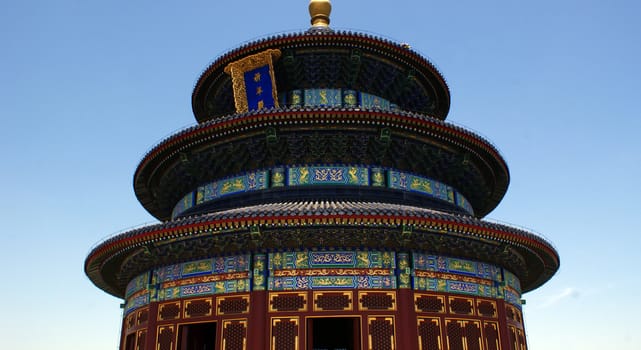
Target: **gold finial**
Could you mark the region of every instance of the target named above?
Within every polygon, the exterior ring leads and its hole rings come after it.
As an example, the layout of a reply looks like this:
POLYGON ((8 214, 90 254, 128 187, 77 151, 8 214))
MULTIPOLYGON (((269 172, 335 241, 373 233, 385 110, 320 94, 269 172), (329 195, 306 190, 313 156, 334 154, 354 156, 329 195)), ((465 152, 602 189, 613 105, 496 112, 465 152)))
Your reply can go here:
POLYGON ((331 12, 331 2, 328 0, 310 0, 309 7, 309 11, 311 18, 311 23, 313 27, 328 27, 330 22, 329 16, 331 12))

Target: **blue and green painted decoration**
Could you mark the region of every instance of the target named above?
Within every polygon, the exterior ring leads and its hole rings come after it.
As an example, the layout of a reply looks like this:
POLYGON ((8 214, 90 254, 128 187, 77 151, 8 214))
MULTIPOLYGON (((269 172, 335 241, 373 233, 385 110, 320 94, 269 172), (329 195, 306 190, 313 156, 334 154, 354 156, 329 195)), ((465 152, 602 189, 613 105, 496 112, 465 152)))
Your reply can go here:
POLYGON ((315 251, 276 252, 252 255, 247 254, 198 260, 162 267, 140 275, 130 281, 126 289, 125 315, 151 302, 164 301, 195 296, 201 296, 262 290, 277 291, 327 289, 409 289, 502 299, 520 309, 521 288, 519 280, 513 273, 492 264, 450 257, 418 253, 400 253, 380 251, 319 250, 315 251))
POLYGON ((279 95, 279 100, 281 105, 286 105, 292 108, 301 107, 335 107, 389 110, 393 111, 398 109, 397 105, 388 100, 372 94, 357 91, 349 89, 313 88, 311 89, 296 89, 279 95))
POLYGON ((177 203, 172 212, 172 218, 175 218, 192 207, 230 195, 287 186, 360 186, 383 187, 420 194, 456 205, 473 216, 473 209, 471 205, 463 195, 450 186, 428 178, 394 170, 375 167, 351 166, 316 165, 310 166, 281 167, 268 170, 256 171, 215 181, 198 187, 196 191, 188 193, 177 203))

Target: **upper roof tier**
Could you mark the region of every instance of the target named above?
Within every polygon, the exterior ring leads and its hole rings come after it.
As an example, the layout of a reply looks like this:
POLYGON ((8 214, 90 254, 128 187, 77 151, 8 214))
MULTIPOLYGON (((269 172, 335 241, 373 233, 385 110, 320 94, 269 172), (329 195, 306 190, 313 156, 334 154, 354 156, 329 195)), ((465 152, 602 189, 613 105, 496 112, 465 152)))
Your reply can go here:
POLYGON ((192 95, 192 108, 198 123, 234 113, 235 109, 231 76, 224 72, 227 65, 240 59, 270 49, 279 49, 282 56, 273 64, 278 95, 284 97, 293 91, 318 88, 352 90, 376 96, 388 101, 398 109, 425 114, 443 120, 447 117, 450 105, 450 94, 446 82, 434 65, 407 45, 360 33, 337 31, 321 26, 313 26, 309 31, 277 35, 251 42, 226 53, 214 61, 198 79, 192 95))

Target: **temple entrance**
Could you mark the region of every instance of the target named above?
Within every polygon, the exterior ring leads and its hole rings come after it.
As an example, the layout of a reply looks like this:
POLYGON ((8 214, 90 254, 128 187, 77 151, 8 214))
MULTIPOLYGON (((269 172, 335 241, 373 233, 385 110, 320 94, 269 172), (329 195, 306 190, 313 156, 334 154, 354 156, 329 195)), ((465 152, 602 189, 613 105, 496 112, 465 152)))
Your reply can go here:
POLYGON ((360 350, 360 319, 355 317, 345 318, 329 317, 331 318, 307 318, 307 350, 360 350))
POLYGON ((215 350, 216 336, 216 322, 210 322, 206 323, 200 323, 181 325, 179 326, 178 337, 178 343, 177 350, 215 350))

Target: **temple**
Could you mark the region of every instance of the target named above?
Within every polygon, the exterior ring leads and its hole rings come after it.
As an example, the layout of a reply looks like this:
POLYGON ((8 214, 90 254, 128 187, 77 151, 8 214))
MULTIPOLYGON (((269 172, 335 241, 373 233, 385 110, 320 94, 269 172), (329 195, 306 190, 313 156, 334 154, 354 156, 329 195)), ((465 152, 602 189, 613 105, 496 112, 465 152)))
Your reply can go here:
POLYGON ((440 72, 425 58, 406 45, 363 33, 334 30, 330 26, 330 1, 312 0, 309 6, 312 27, 304 31, 269 37, 248 43, 219 56, 198 79, 192 95, 192 105, 197 124, 173 134, 152 148, 143 158, 134 173, 134 190, 139 202, 160 222, 115 235, 98 244, 85 259, 85 273, 99 289, 124 300, 120 350, 125 350, 372 349, 526 350, 521 295, 546 283, 559 268, 559 256, 550 242, 532 232, 482 219, 500 203, 510 183, 507 162, 490 142, 466 129, 445 122, 450 106, 449 88, 440 72))

